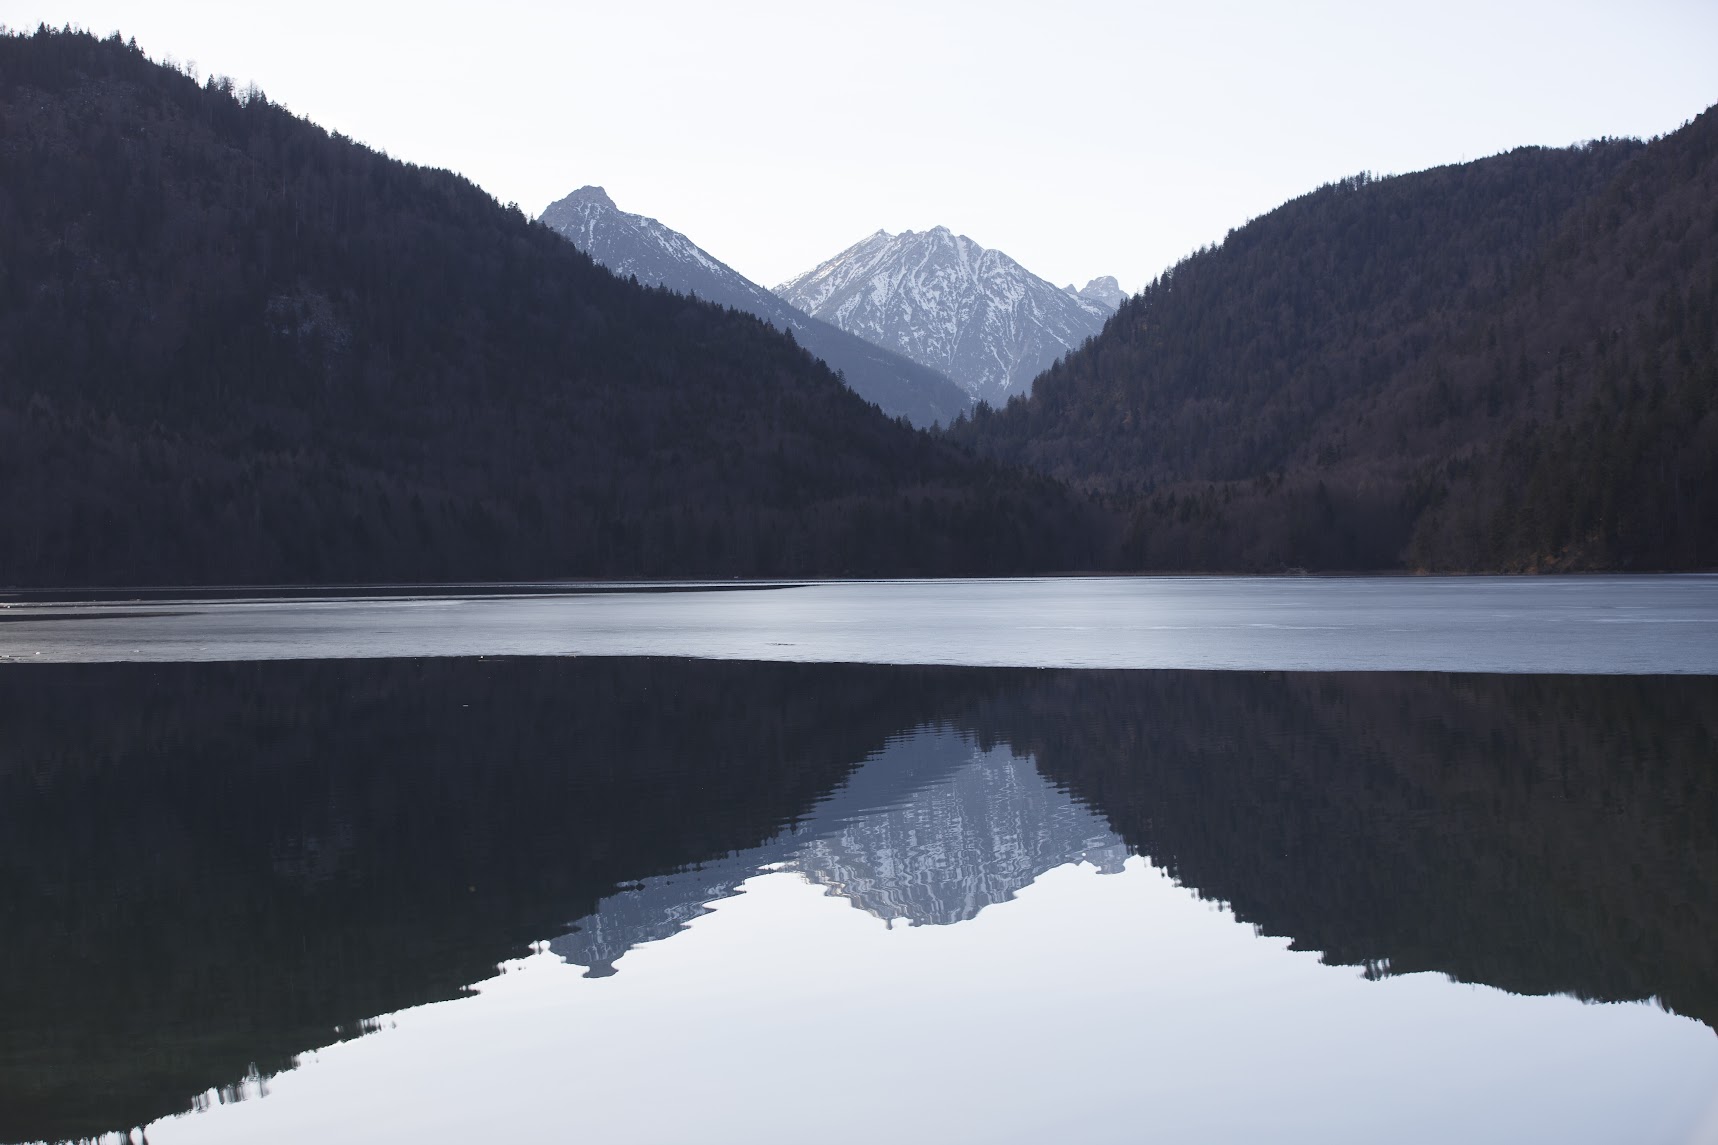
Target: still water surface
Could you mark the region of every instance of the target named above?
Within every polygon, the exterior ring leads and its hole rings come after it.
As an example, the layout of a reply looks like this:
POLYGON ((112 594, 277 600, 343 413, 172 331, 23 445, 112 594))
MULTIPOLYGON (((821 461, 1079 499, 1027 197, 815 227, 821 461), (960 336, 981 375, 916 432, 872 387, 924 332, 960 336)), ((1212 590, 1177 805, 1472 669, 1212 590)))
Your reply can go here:
MULTIPOLYGON (((1594 590, 1595 580, 1480 584, 1475 599, 1422 607, 1500 620, 1490 673, 1041 669, 566 656, 479 660, 459 653, 503 638, 458 626, 447 656, 34 664, 0 671, 0 1142, 87 1137, 146 1127, 149 1142, 588 1141, 1711 1142, 1718 1126, 1718 675, 1626 675, 1646 641, 1622 657, 1575 597, 1501 599, 1518 583, 1594 590), (1516 644, 1566 640, 1558 672, 1530 674, 1516 644), (1580 625, 1586 644, 1545 633, 1580 625)), ((1711 581, 1673 577, 1611 597, 1615 631, 1708 624, 1711 581)), ((278 604, 294 636, 363 647, 413 606, 356 602, 358 630, 278 604)), ((61 635, 87 660, 96 629, 131 618, 0 624, 0 649, 61 635)), ((922 634, 871 618, 837 625, 840 640, 924 648, 922 634)), ((968 656, 1017 656, 1027 637, 991 634, 968 656)), ((1397 582, 1319 582, 1350 585, 1353 615, 1397 582)), ((638 616, 686 607, 675 595, 623 604, 638 616)), ((775 629, 811 633, 828 600, 775 629)), ((287 637, 269 622, 244 621, 263 648, 287 637)), ((741 632, 725 620, 694 635, 706 647, 741 632)), ((179 618, 151 616, 159 659, 179 618)), ((792 599, 781 591, 711 594, 751 602, 792 599)), ((561 597, 497 606, 580 610, 561 597)), ((1348 626, 1349 653, 1364 655, 1364 619, 1348 626)), ((638 641, 685 640, 666 621, 638 641)), ((1685 644, 1676 671, 1709 673, 1685 644)), ((1458 638, 1478 650, 1482 625, 1463 621, 1458 638)), ((904 609, 929 624, 931 591, 904 609)))

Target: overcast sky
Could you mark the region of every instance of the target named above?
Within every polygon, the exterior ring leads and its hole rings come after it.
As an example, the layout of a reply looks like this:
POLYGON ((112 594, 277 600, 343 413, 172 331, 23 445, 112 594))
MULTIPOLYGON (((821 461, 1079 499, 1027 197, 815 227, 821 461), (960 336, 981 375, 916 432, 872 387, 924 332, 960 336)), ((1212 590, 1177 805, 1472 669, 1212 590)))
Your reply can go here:
POLYGON ((756 281, 772 286, 873 232, 950 226, 1060 284, 1112 273, 1130 290, 1230 228, 1320 184, 1362 170, 1400 173, 1531 144, 1561 145, 1603 135, 1661 135, 1718 101, 1718 3, 1712 0, 1390 3, 1164 3, 1093 0, 946 2, 751 0, 379 4, 353 0, 0 0, 0 22, 19 29, 42 21, 134 36, 148 52, 259 84, 277 103, 406 160, 454 169, 533 215, 577 185, 603 184, 622 208, 658 217, 756 281))

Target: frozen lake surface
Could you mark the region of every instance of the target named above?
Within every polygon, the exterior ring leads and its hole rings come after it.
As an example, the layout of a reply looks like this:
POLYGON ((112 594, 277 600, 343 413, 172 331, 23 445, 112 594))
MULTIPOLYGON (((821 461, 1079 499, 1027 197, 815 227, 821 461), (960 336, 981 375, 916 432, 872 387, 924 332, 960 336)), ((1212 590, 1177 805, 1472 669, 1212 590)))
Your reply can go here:
POLYGON ((805 662, 1084 668, 1647 674, 1718 674, 1718 575, 1511 578, 1067 578, 816 583, 761 586, 657 586, 652 590, 550 591, 77 602, 0 601, 0 658, 52 662, 241 660, 453 656, 657 656, 805 662))

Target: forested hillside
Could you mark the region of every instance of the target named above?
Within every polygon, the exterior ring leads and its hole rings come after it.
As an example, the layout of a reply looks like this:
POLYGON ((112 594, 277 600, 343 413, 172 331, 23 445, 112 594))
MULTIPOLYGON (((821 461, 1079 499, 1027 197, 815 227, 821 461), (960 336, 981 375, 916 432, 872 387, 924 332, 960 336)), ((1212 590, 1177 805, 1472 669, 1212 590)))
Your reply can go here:
POLYGON ((753 317, 618 280, 555 235, 453 174, 406 165, 323 130, 220 78, 200 84, 118 40, 49 31, 0 38, 0 535, 0 584, 181 583, 650 575, 881 574, 1005 572, 1092 564, 1087 520, 1054 482, 1011 474, 880 415, 801 349, 753 317))
POLYGON ((1416 567, 1425 569, 1698 568, 1718 563, 1718 113, 1708 112, 1680 131, 1650 143, 1603 141, 1564 150, 1531 149, 1397 178, 1351 178, 1284 205, 1178 265, 1123 306, 1099 337, 1037 379, 1032 397, 957 425, 954 434, 995 458, 1024 463, 1102 493, 1133 516, 1122 562, 1132 568, 1235 569, 1416 567))

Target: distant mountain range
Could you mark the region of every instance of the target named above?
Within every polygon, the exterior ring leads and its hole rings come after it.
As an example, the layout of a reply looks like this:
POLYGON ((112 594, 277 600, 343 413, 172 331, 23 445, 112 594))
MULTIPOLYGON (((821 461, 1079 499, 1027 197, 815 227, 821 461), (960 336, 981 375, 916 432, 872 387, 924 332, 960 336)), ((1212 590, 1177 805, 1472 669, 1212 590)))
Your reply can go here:
POLYGON ((798 310, 704 251, 684 235, 647 216, 621 211, 602 187, 585 186, 547 207, 540 220, 615 274, 754 314, 780 330, 791 330, 801 344, 839 373, 851 388, 892 416, 905 416, 918 427, 950 423, 970 406, 970 397, 943 374, 798 310))
POLYGON ((893 235, 881 230, 812 269, 774 288, 777 294, 802 311, 948 375, 976 400, 996 405, 1030 391, 1034 377, 1101 330, 1123 296, 1114 278, 1095 279, 1082 291, 1059 288, 1028 271, 1012 258, 940 226, 928 231, 893 235))
POLYGON ((998 404, 1029 390, 1032 377, 1096 332, 1127 297, 1113 276, 1094 278, 1083 287, 1054 287, 999 251, 989 250, 942 227, 894 236, 881 232, 771 292, 709 254, 686 236, 653 218, 620 210, 602 187, 585 185, 547 207, 539 220, 616 274, 755 314, 780 330, 791 330, 802 344, 843 376, 849 386, 893 416, 906 416, 915 426, 949 425, 979 399, 998 404))

